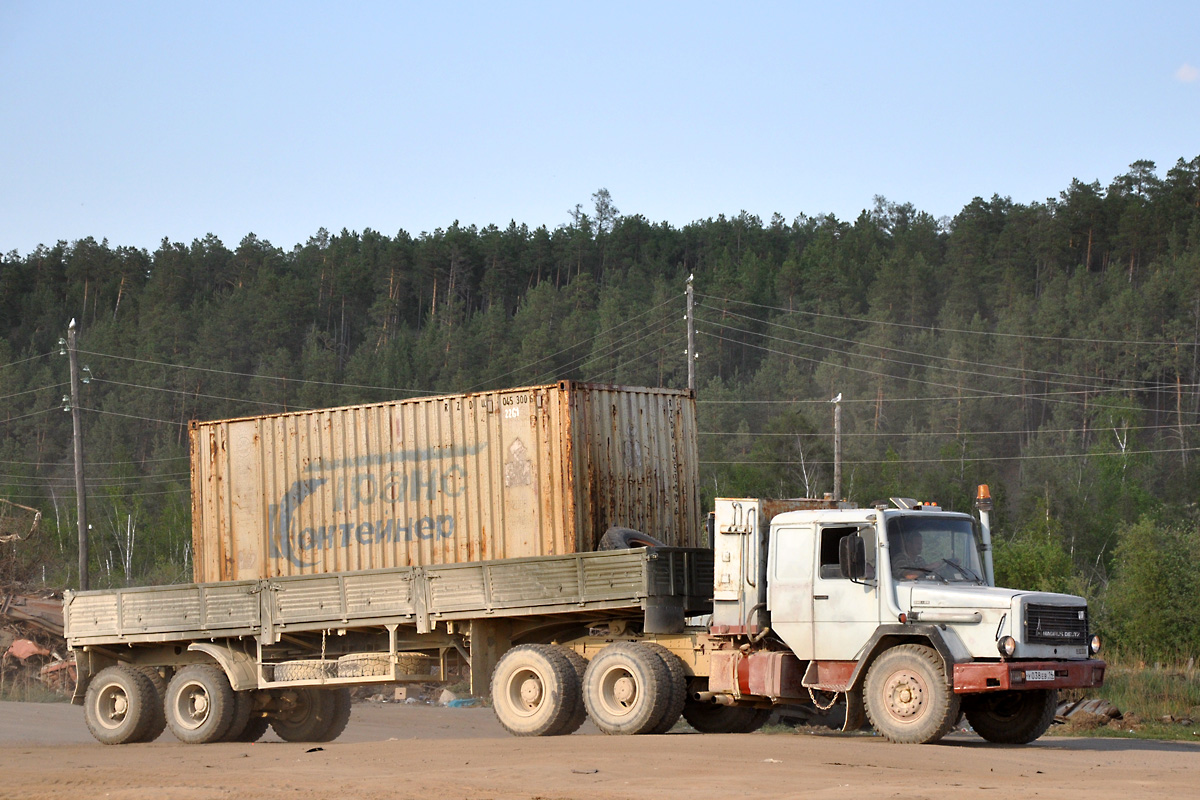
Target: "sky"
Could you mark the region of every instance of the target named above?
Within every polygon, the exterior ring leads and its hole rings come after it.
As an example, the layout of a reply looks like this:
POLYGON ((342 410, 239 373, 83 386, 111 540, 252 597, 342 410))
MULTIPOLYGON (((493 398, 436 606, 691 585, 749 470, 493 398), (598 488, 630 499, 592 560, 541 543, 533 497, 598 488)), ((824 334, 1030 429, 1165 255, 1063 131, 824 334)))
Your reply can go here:
POLYGON ((323 229, 417 234, 460 224, 562 226, 577 203, 590 210, 594 191, 607 187, 619 211, 678 226, 722 214, 834 215, 851 221, 878 196, 951 218, 976 196, 1001 195, 1023 204, 1055 197, 1075 179, 1106 185, 1137 159, 1154 160, 1161 176, 1179 159, 1200 157, 1200 2, 820 3, 477 3, 63 2, 0 0, 0 253, 28 254, 40 245, 89 237, 153 251, 164 238, 186 244, 211 232, 232 248, 250 232, 288 251, 323 229))

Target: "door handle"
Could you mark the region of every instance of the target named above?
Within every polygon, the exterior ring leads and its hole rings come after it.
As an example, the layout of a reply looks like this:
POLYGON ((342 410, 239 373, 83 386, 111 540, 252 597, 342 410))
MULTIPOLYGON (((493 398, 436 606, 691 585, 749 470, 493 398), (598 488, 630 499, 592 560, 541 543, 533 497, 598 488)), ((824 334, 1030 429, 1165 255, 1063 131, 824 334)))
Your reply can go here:
POLYGON ((827 600, 829 599, 829 595, 814 595, 814 600, 827 600))

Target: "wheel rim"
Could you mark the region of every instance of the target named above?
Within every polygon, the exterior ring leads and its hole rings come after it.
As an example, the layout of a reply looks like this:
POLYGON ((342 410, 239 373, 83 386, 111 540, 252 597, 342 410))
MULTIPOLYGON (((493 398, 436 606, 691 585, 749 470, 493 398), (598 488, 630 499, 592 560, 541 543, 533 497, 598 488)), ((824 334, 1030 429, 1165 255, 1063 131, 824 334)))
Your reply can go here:
POLYGON ((104 688, 97 699, 97 722, 107 730, 115 730, 124 725, 129 711, 129 696, 123 687, 114 683, 104 688))
POLYGON ((540 675, 534 670, 527 668, 522 668, 515 671, 509 678, 506 692, 510 706, 514 712, 523 717, 533 716, 540 709, 545 698, 545 685, 540 675))
POLYGON ((902 723, 911 723, 920 718, 927 708, 928 690, 923 677, 910 670, 899 670, 889 676, 884 688, 887 712, 895 720, 902 723))
POLYGON ((183 728, 189 730, 195 730, 201 727, 209 718, 211 711, 211 701, 208 691, 201 683, 192 681, 181 687, 176 700, 176 721, 183 728))
POLYGON ((612 666, 605 670, 599 678, 598 689, 598 699, 606 712, 615 716, 624 716, 632 713, 637 707, 643 695, 642 687, 634 674, 623 666, 612 666))

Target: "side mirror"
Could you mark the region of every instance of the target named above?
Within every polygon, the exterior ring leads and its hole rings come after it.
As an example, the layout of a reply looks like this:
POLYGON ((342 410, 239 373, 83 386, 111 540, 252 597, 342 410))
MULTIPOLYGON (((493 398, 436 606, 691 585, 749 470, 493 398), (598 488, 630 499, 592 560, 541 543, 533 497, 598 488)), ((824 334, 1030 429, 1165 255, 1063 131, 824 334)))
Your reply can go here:
POLYGON ((843 577, 854 580, 862 579, 865 574, 866 557, 865 552, 865 544, 863 538, 857 534, 851 534, 843 537, 839 540, 838 551, 840 572, 843 577))

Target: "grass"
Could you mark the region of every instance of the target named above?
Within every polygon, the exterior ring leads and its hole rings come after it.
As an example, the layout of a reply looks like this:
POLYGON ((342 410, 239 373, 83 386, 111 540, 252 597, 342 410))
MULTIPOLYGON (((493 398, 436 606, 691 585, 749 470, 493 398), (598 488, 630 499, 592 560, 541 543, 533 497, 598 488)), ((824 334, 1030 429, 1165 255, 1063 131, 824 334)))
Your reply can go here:
POLYGON ((1073 694, 1063 693, 1063 699, 1084 697, 1106 700, 1122 712, 1122 718, 1103 726, 1069 724, 1052 728, 1051 734, 1154 739, 1200 740, 1200 672, 1192 661, 1184 666, 1160 665, 1150 666, 1140 663, 1126 663, 1119 661, 1109 663, 1103 688, 1073 694))

